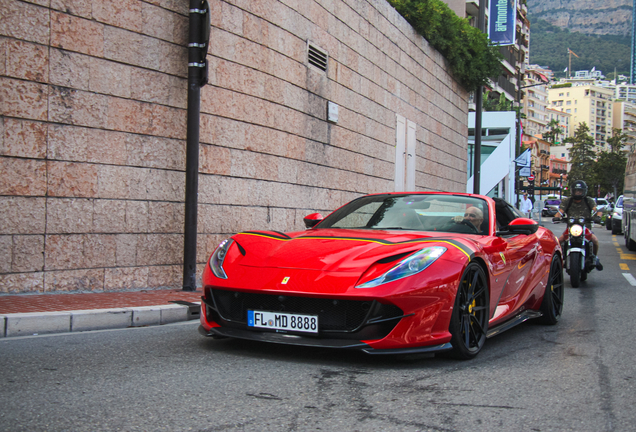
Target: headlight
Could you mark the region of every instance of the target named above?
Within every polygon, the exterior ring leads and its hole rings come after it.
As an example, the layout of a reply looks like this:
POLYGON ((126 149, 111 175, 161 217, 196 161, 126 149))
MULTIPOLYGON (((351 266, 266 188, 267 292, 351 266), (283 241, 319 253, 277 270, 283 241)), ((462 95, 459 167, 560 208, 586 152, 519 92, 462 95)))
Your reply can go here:
POLYGON ((216 277, 223 279, 227 279, 228 277, 224 270, 222 266, 228 250, 234 241, 230 239, 227 239, 221 242, 210 258, 209 263, 210 268, 216 277))
POLYGON ((356 286, 356 288, 370 288, 378 286, 382 284, 390 282, 414 275, 424 270, 446 252, 447 248, 439 246, 425 248, 415 253, 400 261, 398 264, 382 275, 365 283, 356 286))
POLYGON ((620 217, 621 215, 617 212, 613 212, 612 215, 612 217, 620 217))
POLYGON ((575 237, 580 237, 583 232, 583 227, 580 225, 572 225, 570 228, 570 234, 575 237))

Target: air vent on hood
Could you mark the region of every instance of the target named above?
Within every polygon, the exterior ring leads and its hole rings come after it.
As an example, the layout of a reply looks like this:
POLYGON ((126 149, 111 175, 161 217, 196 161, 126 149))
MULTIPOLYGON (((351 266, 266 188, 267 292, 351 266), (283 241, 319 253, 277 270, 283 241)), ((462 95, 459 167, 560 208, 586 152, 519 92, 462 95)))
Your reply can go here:
POLYGON ((328 60, 328 56, 327 52, 321 49, 312 43, 308 41, 308 61, 309 65, 313 66, 323 72, 327 71, 328 60))

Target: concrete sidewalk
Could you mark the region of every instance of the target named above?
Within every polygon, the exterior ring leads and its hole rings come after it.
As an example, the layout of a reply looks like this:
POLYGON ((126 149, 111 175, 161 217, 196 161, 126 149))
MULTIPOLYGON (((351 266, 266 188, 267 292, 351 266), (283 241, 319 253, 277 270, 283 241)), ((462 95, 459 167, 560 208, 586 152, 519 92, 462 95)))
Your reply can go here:
POLYGON ((199 318, 200 303, 202 291, 189 292, 174 289, 170 290, 147 290, 124 292, 86 293, 65 293, 6 295, 0 295, 0 338, 5 337, 25 336, 41 334, 60 333, 142 326, 160 325, 199 318))

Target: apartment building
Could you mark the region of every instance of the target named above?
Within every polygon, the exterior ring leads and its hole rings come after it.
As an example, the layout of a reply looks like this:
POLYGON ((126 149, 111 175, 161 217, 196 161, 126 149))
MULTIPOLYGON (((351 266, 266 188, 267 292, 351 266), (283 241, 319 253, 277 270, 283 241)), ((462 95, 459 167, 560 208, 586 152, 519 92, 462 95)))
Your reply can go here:
POLYGON ((627 101, 633 104, 636 104, 636 84, 619 83, 615 87, 615 98, 620 100, 627 101))
POLYGON ((548 112, 548 94, 547 90, 548 84, 548 79, 546 76, 546 70, 537 65, 528 65, 525 70, 523 85, 525 93, 522 102, 522 111, 525 115, 524 128, 524 133, 532 136, 542 134, 548 131, 547 126, 550 120, 548 112))
POLYGON ((612 118, 614 93, 612 89, 598 86, 588 81, 581 82, 571 81, 548 89, 548 96, 550 107, 555 110, 564 112, 572 115, 568 132, 571 137, 579 124, 586 123, 595 142, 596 151, 607 150, 607 138, 611 137, 612 129, 612 118))
POLYGON ((636 143, 636 104, 623 101, 617 101, 613 103, 613 128, 620 129, 626 134, 628 135, 628 145, 623 149, 627 151, 636 143))
MULTIPOLYGON (((526 4, 519 1, 516 4, 517 9, 515 30, 516 28, 515 45, 501 46, 500 51, 503 56, 501 73, 497 79, 492 81, 489 89, 492 96, 498 98, 500 94, 504 94, 506 98, 512 102, 523 100, 523 90, 520 88, 524 85, 523 79, 529 52, 530 23, 527 17, 528 10, 526 4)), ((465 5, 465 17, 470 21, 472 25, 477 26, 480 0, 466 0, 465 5)), ((443 0, 448 4, 450 8, 456 11, 456 0, 443 0)), ((489 15, 488 10, 489 3, 486 3, 486 19, 489 15)), ((474 111, 475 107, 471 98, 470 109, 474 111)))
POLYGON ((566 159, 562 157, 558 157, 552 154, 552 147, 551 152, 549 160, 550 167, 549 174, 549 186, 554 187, 562 187, 563 185, 567 185, 567 176, 569 163, 566 159))
POLYGON ((548 119, 548 125, 552 120, 556 120, 563 132, 555 138, 555 144, 559 144, 563 142, 564 139, 571 136, 569 133, 572 114, 562 111, 548 107, 546 111, 548 119))

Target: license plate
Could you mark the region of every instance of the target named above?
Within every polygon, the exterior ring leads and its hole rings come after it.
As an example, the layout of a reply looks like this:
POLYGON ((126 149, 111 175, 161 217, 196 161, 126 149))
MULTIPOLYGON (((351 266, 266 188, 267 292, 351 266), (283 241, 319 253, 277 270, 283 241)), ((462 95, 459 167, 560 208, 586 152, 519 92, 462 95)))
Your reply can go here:
POLYGON ((248 310, 248 325, 249 327, 302 332, 311 333, 318 333, 318 316, 312 315, 259 311, 248 310))

